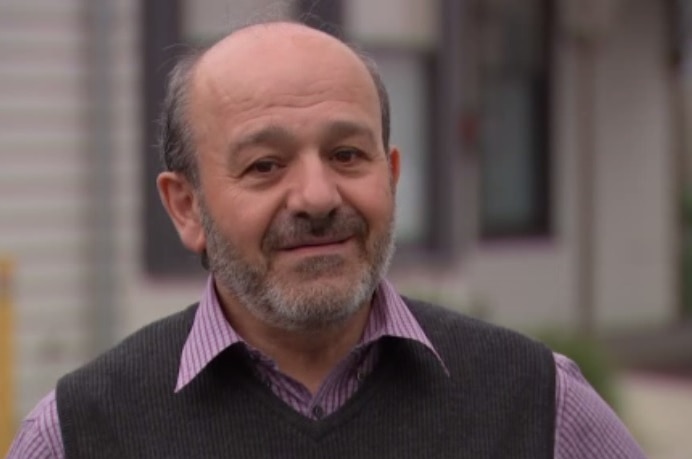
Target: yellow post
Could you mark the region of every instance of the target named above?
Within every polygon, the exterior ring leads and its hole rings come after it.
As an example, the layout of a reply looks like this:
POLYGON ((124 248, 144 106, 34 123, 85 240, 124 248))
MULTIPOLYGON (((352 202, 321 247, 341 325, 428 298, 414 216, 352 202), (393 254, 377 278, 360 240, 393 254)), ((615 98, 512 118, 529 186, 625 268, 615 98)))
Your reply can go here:
POLYGON ((14 434, 13 378, 12 371, 13 355, 12 330, 12 295, 11 288, 13 267, 11 260, 0 258, 0 456, 4 455, 8 450, 14 434))

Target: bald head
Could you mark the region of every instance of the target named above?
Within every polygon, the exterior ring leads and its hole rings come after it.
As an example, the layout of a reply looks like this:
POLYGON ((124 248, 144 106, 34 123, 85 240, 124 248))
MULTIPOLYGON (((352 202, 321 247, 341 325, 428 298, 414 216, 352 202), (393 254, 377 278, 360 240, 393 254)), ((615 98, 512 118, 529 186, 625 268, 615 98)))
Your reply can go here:
POLYGON ((292 104, 319 103, 320 98, 338 85, 341 90, 339 97, 348 98, 359 97, 366 103, 374 102, 378 118, 378 130, 385 153, 389 148, 389 105, 386 90, 374 63, 342 41, 326 33, 297 23, 283 22, 271 22, 248 26, 233 32, 209 48, 182 59, 171 73, 162 117, 163 123, 161 147, 164 165, 169 170, 183 173, 194 183, 199 182, 195 153, 199 147, 197 143, 208 124, 196 122, 211 107, 252 111, 254 104, 270 101, 288 87, 285 102, 292 104))
POLYGON ((247 26, 232 33, 219 41, 204 52, 198 66, 198 73, 211 72, 229 65, 258 63, 259 65, 276 64, 282 62, 294 62, 302 60, 302 63, 313 63, 320 60, 334 58, 347 61, 367 72, 366 66, 352 48, 333 36, 316 29, 298 23, 286 22, 273 22, 247 26))

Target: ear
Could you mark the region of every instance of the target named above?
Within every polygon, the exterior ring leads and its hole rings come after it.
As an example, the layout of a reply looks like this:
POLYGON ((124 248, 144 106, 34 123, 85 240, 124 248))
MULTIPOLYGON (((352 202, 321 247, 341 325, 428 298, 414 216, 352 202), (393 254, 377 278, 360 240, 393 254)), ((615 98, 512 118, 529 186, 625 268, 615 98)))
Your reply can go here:
POLYGON ((206 243, 204 232, 202 225, 197 194, 192 184, 179 173, 166 171, 159 174, 156 182, 160 197, 165 208, 175 227, 184 246, 195 253, 200 253, 204 250, 206 243))
POLYGON ((389 153, 389 164, 390 172, 392 180, 392 185, 395 189, 399 180, 400 172, 400 154, 398 148, 392 147, 389 153))

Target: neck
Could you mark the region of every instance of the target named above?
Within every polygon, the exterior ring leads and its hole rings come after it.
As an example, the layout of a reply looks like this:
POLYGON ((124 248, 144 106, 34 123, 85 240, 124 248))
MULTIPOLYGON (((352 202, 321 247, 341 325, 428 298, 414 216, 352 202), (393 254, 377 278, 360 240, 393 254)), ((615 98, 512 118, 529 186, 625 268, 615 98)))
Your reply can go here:
POLYGON ((344 359, 360 341, 370 313, 370 303, 364 305, 352 316, 341 323, 315 330, 285 330, 268 324, 255 316, 231 296, 219 291, 226 317, 237 333, 249 344, 274 360, 281 371, 304 385, 314 395, 328 375, 340 361, 344 359))

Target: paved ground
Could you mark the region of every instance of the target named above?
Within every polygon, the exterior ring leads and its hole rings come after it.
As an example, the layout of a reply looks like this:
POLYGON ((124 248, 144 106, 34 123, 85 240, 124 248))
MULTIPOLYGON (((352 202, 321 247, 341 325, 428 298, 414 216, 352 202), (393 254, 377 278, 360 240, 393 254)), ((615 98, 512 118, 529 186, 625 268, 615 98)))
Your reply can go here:
POLYGON ((650 459, 692 459, 692 380, 641 374, 628 374, 622 379, 623 395, 623 417, 648 454, 650 459))

